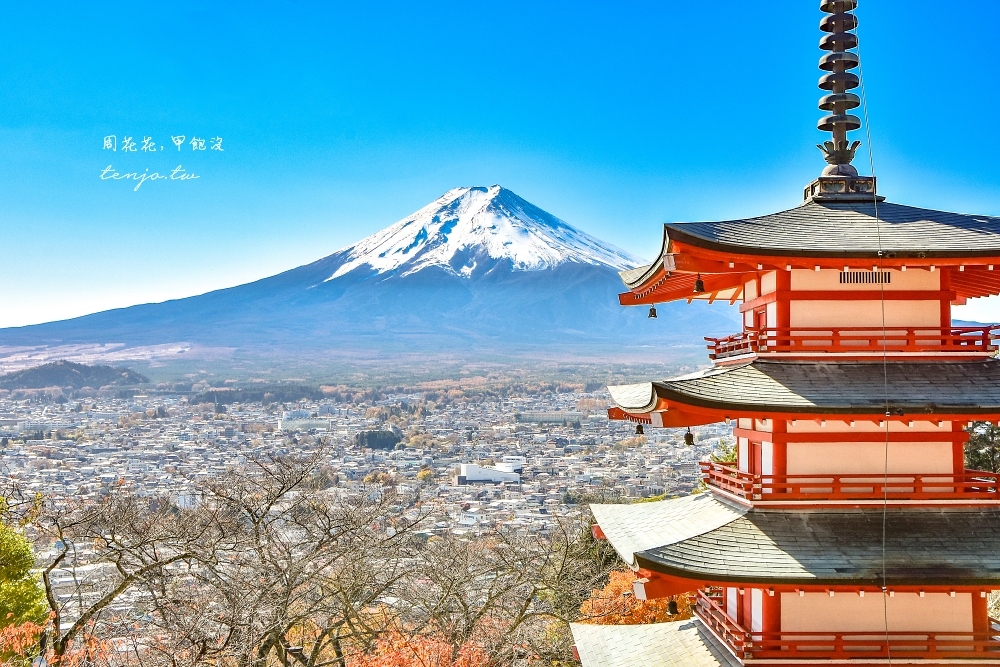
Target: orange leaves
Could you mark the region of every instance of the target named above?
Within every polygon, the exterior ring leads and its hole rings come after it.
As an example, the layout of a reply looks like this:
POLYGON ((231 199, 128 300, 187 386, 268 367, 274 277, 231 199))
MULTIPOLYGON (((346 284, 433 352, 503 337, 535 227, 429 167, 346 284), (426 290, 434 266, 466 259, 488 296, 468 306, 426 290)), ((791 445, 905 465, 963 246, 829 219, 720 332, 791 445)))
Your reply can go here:
POLYGON ((476 645, 467 643, 454 652, 451 645, 445 640, 431 636, 411 636, 398 631, 391 631, 377 640, 373 649, 366 654, 353 657, 347 660, 348 667, 485 667, 488 663, 488 654, 476 645))
POLYGON ((0 656, 23 655, 32 647, 37 645, 43 626, 32 621, 0 628, 0 656))
POLYGON ((642 601, 636 598, 633 592, 633 583, 636 578, 632 571, 611 571, 608 584, 602 589, 593 591, 590 598, 581 605, 581 612, 584 617, 583 622, 608 625, 623 625, 644 624, 687 619, 692 615, 690 601, 686 595, 642 601), (671 600, 676 602, 679 612, 673 616, 669 612, 669 604, 671 600))

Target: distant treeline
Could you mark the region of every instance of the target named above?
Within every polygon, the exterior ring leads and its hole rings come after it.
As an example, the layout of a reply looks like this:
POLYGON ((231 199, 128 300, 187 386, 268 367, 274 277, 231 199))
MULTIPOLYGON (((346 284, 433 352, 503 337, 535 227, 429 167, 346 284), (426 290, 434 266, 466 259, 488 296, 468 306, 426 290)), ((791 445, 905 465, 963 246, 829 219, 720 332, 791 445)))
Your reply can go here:
POLYGON ((119 368, 103 365, 91 366, 61 360, 32 368, 0 375, 0 389, 14 390, 19 389, 38 389, 52 387, 80 389, 84 387, 90 387, 96 389, 107 386, 137 385, 149 382, 148 378, 127 368, 119 368))
POLYGON ((357 445, 363 448, 387 450, 392 450, 402 439, 401 433, 391 430, 370 430, 359 432, 355 437, 355 441, 357 445))
POLYGON ((263 387, 243 388, 229 388, 209 389, 202 392, 190 399, 192 403, 214 403, 224 405, 229 405, 235 403, 292 403, 303 399, 314 400, 320 400, 325 397, 323 392, 317 387, 305 385, 272 385, 263 387))

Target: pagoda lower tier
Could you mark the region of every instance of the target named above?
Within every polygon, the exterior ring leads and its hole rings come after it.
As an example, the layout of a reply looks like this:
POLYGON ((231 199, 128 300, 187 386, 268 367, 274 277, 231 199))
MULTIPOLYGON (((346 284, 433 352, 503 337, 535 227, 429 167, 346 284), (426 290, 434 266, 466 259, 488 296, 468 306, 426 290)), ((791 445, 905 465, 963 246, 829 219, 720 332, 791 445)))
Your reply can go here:
MULTIPOLYGON (((809 665, 826 664, 948 664, 1000 664, 1000 628, 987 612, 987 598, 991 590, 1000 588, 1000 508, 781 509, 757 509, 733 503, 712 493, 636 505, 593 505, 596 535, 606 538, 637 574, 635 593, 641 600, 694 592, 699 630, 659 629, 654 625, 635 631, 639 642, 670 636, 663 653, 692 652, 702 657, 687 664, 809 665), (718 645, 725 646, 730 656, 718 656, 718 645), (704 645, 696 651, 686 644, 699 641, 704 645)), ((575 633, 578 650, 606 650, 606 641, 581 630, 575 633)))
MULTIPOLYGON (((632 630, 636 642, 667 642, 670 655, 697 655, 688 664, 722 665, 909 664, 1000 664, 1000 627, 988 614, 989 593, 1000 588, 1000 479, 996 473, 966 469, 963 456, 969 422, 1000 420, 1000 361, 802 361, 757 359, 666 380, 613 387, 611 417, 651 426, 684 427, 726 420, 733 425, 736 444, 733 462, 701 462, 707 493, 638 505, 593 505, 595 537, 607 539, 636 574, 635 595, 641 599, 694 595, 697 628, 632 630)), ((603 642, 581 630, 575 635, 581 653, 609 650, 603 642)))

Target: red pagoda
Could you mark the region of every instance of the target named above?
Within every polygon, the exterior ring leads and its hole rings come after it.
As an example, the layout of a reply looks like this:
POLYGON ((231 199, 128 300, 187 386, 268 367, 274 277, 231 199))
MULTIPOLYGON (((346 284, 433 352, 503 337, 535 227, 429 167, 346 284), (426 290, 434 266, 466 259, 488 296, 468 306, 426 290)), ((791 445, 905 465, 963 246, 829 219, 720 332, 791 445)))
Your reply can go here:
POLYGON ((992 327, 952 327, 951 307, 969 298, 1000 294, 1000 218, 939 212, 890 203, 877 194, 873 176, 860 176, 851 163, 859 143, 846 137, 862 123, 850 111, 859 106, 856 45, 856 0, 822 0, 821 109, 829 113, 817 125, 833 137, 820 146, 829 166, 804 191, 804 203, 791 210, 750 219, 665 225, 663 246, 655 263, 623 273, 622 305, 651 307, 671 301, 701 299, 739 304, 744 330, 725 338, 707 339, 713 368, 682 377, 611 388, 611 418, 647 427, 688 427, 723 421, 733 424, 738 456, 735 464, 701 463, 707 493, 637 505, 593 505, 596 537, 606 538, 637 575, 635 594, 644 599, 696 592, 695 620, 643 626, 573 625, 576 646, 584 667, 639 665, 785 665, 849 664, 1000 665, 1000 628, 988 614, 988 593, 1000 587, 1000 481, 995 473, 966 469, 963 453, 970 421, 1000 421, 1000 369, 992 327))

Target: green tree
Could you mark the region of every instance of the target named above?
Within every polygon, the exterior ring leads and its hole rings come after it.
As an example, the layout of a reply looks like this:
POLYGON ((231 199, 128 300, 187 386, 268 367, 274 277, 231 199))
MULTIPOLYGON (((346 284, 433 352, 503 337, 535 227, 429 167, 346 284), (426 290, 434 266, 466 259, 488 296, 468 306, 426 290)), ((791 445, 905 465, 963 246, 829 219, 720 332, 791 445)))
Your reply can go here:
POLYGON ((984 421, 975 421, 967 430, 969 439, 964 446, 966 469, 978 470, 996 473, 1000 471, 1000 427, 984 421))
POLYGON ((26 622, 43 622, 47 612, 44 593, 37 576, 31 571, 35 564, 35 558, 30 544, 22 534, 4 523, 0 523, 0 627, 19 625, 26 622))
POLYGON ((738 453, 735 442, 730 443, 720 439, 719 444, 715 451, 709 456, 712 462, 728 464, 736 464, 738 457, 738 453))

